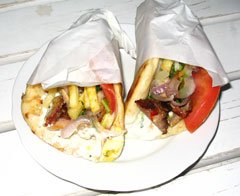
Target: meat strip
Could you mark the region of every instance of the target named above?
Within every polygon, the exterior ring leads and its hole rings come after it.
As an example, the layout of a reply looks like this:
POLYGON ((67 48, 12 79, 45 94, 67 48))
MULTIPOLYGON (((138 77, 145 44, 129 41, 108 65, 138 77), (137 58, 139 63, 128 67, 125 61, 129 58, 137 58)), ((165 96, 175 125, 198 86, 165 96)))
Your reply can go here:
POLYGON ((171 103, 172 110, 173 112, 183 119, 184 117, 185 119, 192 110, 192 102, 193 101, 189 100, 186 105, 179 107, 181 106, 173 106, 171 103))
POLYGON ((185 105, 181 106, 175 106, 169 102, 163 102, 153 99, 142 99, 135 101, 135 102, 139 108, 156 126, 161 130, 163 134, 166 134, 169 126, 173 126, 177 124, 180 120, 186 118, 189 113, 191 112, 192 108, 192 103, 190 99, 189 100, 185 105), (173 113, 172 118, 168 118, 168 113, 172 111, 173 113))
POLYGON ((67 106, 65 102, 64 101, 62 96, 58 96, 54 98, 52 102, 52 107, 50 111, 48 113, 45 118, 45 126, 52 125, 56 123, 59 118, 61 118, 70 119, 70 118, 67 112, 67 106))
POLYGON ((166 134, 167 132, 168 125, 167 118, 168 110, 162 106, 161 102, 151 99, 147 99, 143 100, 142 99, 135 101, 135 102, 139 108, 154 124, 161 130, 163 134, 166 134))

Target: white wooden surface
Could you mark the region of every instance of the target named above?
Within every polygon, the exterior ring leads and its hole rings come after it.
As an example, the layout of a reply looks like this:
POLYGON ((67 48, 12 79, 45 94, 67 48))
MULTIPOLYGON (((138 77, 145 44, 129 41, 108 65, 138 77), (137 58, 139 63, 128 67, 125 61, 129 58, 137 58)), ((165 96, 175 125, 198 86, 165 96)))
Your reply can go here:
MULTIPOLYGON (((60 33, 67 28, 83 13, 92 8, 107 8, 114 12, 120 23, 134 24, 134 20, 137 7, 143 0, 105 0, 101 1, 93 0, 83 0, 79 1, 75 0, 16 0, 0 0, 0 69, 0 131, 13 130, 8 132, 0 133, 0 195, 95 195, 100 193, 91 191, 60 179, 49 173, 34 161, 25 150, 22 146, 11 120, 11 92, 13 84, 18 72, 26 60, 43 44, 47 41, 60 33)), ((220 123, 215 138, 200 161, 191 170, 180 177, 166 184, 156 188, 134 193, 126 193, 132 195, 171 195, 175 194, 186 195, 240 195, 240 115, 239 111, 240 107, 240 80, 235 80, 223 89, 220 101, 221 113, 220 123)), ((225 69, 232 78, 238 78, 240 71, 240 0, 186 0, 187 4, 191 7, 194 12, 200 19, 206 32, 208 37, 222 62, 225 69)))

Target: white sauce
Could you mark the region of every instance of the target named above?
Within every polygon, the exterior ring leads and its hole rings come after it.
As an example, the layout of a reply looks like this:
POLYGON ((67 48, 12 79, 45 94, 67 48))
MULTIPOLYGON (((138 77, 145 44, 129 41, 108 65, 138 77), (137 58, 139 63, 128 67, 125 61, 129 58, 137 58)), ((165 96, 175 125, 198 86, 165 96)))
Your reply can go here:
POLYGON ((151 121, 148 117, 141 112, 139 112, 136 119, 133 123, 129 124, 126 124, 127 132, 126 137, 128 138, 132 138, 144 140, 152 140, 158 138, 162 133, 151 121))
POLYGON ((45 117, 48 111, 48 109, 43 107, 42 109, 42 113, 39 120, 39 126, 43 126, 45 122, 45 117))

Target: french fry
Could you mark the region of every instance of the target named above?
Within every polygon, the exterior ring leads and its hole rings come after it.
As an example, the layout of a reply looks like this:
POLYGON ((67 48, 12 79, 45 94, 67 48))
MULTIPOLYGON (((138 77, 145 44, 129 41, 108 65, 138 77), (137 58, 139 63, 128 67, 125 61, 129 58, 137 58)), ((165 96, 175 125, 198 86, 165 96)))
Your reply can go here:
POLYGON ((115 118, 115 114, 113 113, 114 114, 106 113, 103 117, 101 123, 102 126, 107 129, 111 129, 109 128, 111 127, 113 123, 115 118))
POLYGON ((100 109, 100 104, 98 100, 97 92, 96 91, 96 87, 94 86, 92 87, 85 87, 87 92, 88 98, 90 99, 88 99, 90 104, 90 108, 93 113, 97 113, 100 109))
POLYGON ((71 85, 68 87, 69 93, 69 107, 72 108, 77 107, 79 98, 78 87, 75 85, 71 85))
POLYGON ((168 72, 170 72, 171 68, 173 64, 173 61, 172 60, 164 59, 161 66, 162 69, 168 72))
POLYGON ((74 107, 69 107, 68 110, 68 114, 70 117, 70 118, 74 120, 78 118, 83 109, 83 105, 81 101, 78 101, 77 105, 74 107))
POLYGON ((79 101, 81 101, 84 107, 84 93, 85 92, 79 94, 79 101))
POLYGON ((68 106, 69 104, 69 96, 67 91, 69 91, 64 88, 63 87, 60 91, 60 92, 63 97, 65 104, 66 102, 68 106))
POLYGON ((88 95, 87 91, 87 87, 84 88, 83 96, 83 100, 84 106, 86 109, 90 108, 90 104, 88 95))
POLYGON ((57 89, 55 88, 51 88, 53 89, 49 89, 47 95, 43 101, 43 107, 48 108, 50 105, 55 96, 56 92, 57 94, 57 89))

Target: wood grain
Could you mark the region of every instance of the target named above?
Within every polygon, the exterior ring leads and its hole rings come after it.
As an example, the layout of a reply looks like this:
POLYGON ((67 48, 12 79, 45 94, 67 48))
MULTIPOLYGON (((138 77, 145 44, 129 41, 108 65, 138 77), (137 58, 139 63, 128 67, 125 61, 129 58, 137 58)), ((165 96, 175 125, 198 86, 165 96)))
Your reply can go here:
MULTIPOLYGON (((115 1, 114 4, 112 0, 100 1, 97 4, 93 1, 89 1, 85 0, 81 1, 74 0, 64 1, 20 1, 14 2, 9 0, 8 2, 9 6, 4 6, 0 7, 0 22, 5 28, 0 28, 0 41, 1 45, 0 52, 0 65, 25 60, 35 51, 46 42, 65 30, 71 26, 71 25, 78 17, 89 9, 96 8, 105 8, 114 12, 120 23, 134 24, 135 15, 137 6, 142 2, 141 0, 121 1, 115 1)), ((222 40, 222 35, 228 35, 223 38, 234 37, 235 42, 239 43, 240 39, 235 32, 239 32, 239 23, 240 1, 236 0, 231 0, 229 4, 223 6, 223 0, 220 1, 216 0, 207 1, 195 0, 188 0, 187 2, 194 12, 202 21, 206 26, 205 30, 222 61, 227 69, 229 65, 236 64, 240 60, 238 56, 233 58, 234 54, 228 54, 222 57, 223 47, 232 48, 235 46, 227 39, 223 45, 219 45, 219 40, 222 40), (239 22, 225 25, 214 25, 214 24, 225 21, 226 22, 235 20, 239 22), (221 34, 214 34, 211 32, 221 32, 221 34), (217 37, 212 40, 211 36, 217 37), (229 63, 227 59, 232 59, 229 63)), ((232 66, 229 71, 233 70, 232 66)), ((236 51, 240 50, 238 47, 236 51)))

